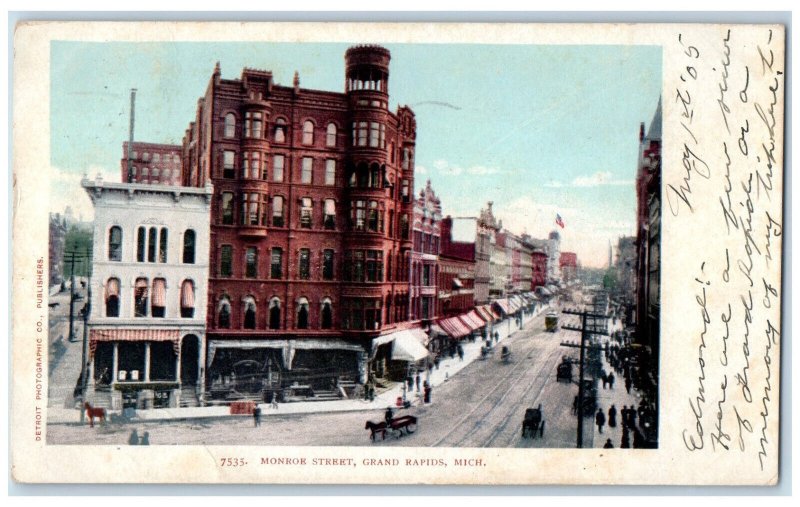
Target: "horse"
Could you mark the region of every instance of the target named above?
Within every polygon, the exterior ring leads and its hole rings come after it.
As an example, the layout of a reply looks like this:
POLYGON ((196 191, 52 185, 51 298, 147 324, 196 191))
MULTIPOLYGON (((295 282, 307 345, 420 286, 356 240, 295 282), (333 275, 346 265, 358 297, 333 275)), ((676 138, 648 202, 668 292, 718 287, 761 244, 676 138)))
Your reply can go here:
POLYGON ((377 432, 381 434, 382 440, 385 440, 387 428, 386 422, 375 423, 371 421, 367 421, 364 429, 369 429, 371 432, 370 438, 374 443, 377 432))
POLYGON ((85 402, 84 405, 89 421, 90 428, 94 426, 94 418, 97 417, 101 422, 105 423, 106 419, 106 410, 101 407, 93 408, 89 402, 85 402))

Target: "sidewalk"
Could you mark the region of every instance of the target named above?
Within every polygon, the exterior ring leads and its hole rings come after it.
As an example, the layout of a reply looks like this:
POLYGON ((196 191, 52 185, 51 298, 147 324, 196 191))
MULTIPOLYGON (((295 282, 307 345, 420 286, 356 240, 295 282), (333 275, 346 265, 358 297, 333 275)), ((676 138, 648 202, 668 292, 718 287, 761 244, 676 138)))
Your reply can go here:
MULTIPOLYGON (((403 396, 403 383, 399 382, 392 387, 376 396, 372 402, 362 398, 327 401, 308 401, 281 403, 277 409, 266 403, 259 404, 263 416, 353 411, 384 410, 389 406, 396 407, 396 399, 403 396)), ((241 418, 241 415, 231 415, 228 406, 210 406, 203 407, 166 408, 136 411, 136 417, 131 421, 136 422, 207 418, 241 418)), ((434 368, 428 379, 426 370, 421 377, 427 380, 433 388, 431 393, 432 401, 436 401, 437 392, 436 387, 448 381, 480 356, 480 348, 484 343, 478 338, 474 343, 463 341, 464 359, 443 357, 438 368, 434 368)), ((76 409, 68 409, 56 407, 49 407, 47 419, 48 424, 80 424, 80 412, 76 409)), ((500 342, 519 330, 512 319, 505 319, 494 324, 493 330, 498 332, 500 342)), ((406 398, 414 405, 422 404, 420 395, 416 390, 406 392, 406 398)), ((544 311, 548 307, 539 307, 532 315, 524 319, 523 328, 544 311)))

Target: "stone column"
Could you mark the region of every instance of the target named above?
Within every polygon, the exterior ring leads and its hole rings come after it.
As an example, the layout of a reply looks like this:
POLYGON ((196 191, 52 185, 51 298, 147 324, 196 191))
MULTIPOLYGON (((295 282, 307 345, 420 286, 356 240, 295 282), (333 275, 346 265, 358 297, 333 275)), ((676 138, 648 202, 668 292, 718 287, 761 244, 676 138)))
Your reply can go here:
MULTIPOLYGON (((112 383, 117 382, 118 378, 118 342, 113 342, 112 363, 112 383)), ((94 362, 92 360, 92 365, 94 362)))
POLYGON ((150 342, 145 342, 145 354, 144 361, 145 359, 144 370, 144 375, 143 381, 148 382, 150 381, 150 371, 151 355, 151 351, 150 342))

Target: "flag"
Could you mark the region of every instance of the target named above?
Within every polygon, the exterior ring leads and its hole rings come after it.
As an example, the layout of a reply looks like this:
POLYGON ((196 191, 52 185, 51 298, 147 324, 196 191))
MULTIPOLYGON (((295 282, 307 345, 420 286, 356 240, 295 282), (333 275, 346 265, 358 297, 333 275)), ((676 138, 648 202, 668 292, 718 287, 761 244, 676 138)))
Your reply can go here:
POLYGON ((557 214, 556 219, 556 223, 562 228, 566 227, 565 226, 565 225, 560 214, 557 214))

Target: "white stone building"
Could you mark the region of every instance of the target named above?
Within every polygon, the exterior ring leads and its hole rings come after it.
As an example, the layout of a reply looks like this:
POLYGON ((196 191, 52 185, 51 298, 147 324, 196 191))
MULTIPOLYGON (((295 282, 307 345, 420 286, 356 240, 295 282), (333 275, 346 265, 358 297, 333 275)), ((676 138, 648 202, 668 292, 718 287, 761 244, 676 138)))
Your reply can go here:
POLYGON ((84 178, 82 185, 92 200, 95 210, 93 253, 93 270, 91 280, 91 312, 89 318, 89 398, 100 401, 106 396, 110 396, 112 408, 177 406, 194 404, 205 388, 206 315, 210 229, 209 225, 212 190, 210 186, 203 188, 103 182, 99 177, 94 182, 84 178))
POLYGON ((547 276, 548 284, 554 284, 559 285, 562 277, 560 267, 560 234, 556 231, 551 231, 549 235, 548 244, 548 251, 547 276))

